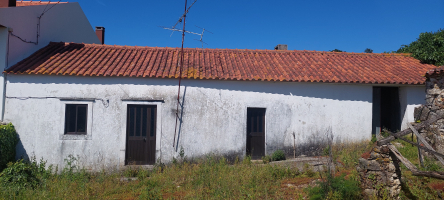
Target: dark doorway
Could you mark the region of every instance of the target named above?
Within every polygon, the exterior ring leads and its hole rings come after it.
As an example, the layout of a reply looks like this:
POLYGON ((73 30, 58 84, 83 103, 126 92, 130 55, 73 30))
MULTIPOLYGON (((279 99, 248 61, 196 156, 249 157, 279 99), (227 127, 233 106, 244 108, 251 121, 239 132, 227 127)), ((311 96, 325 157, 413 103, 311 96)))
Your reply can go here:
POLYGON ((265 114, 266 108, 247 108, 247 147, 246 151, 248 155, 252 157, 252 159, 261 159, 265 154, 265 114))
POLYGON ((155 105, 127 105, 128 112, 127 117, 127 133, 126 154, 125 165, 147 165, 155 163, 156 137, 156 111, 157 109, 155 105))
POLYGON ((373 134, 377 133, 381 131, 385 128, 392 132, 395 132, 401 129, 401 119, 399 95, 399 91, 398 87, 373 87, 373 121, 372 119, 373 128, 372 132, 373 134))

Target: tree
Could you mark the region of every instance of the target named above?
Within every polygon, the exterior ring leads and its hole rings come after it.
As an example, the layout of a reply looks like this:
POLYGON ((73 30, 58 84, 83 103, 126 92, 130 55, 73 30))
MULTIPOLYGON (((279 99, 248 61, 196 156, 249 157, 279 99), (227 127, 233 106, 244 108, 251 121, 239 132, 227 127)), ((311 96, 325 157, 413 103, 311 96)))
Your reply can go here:
POLYGON ((402 45, 397 51, 397 53, 411 53, 413 57, 419 60, 423 63, 437 65, 435 66, 440 66, 444 65, 444 30, 442 28, 436 32, 425 32, 420 34, 416 41, 413 42, 408 45, 402 45))
POLYGON ((369 48, 367 48, 363 51, 366 53, 373 53, 373 50, 369 48))
POLYGON ((335 50, 330 50, 330 52, 345 52, 347 51, 343 51, 338 49, 333 49, 335 50))

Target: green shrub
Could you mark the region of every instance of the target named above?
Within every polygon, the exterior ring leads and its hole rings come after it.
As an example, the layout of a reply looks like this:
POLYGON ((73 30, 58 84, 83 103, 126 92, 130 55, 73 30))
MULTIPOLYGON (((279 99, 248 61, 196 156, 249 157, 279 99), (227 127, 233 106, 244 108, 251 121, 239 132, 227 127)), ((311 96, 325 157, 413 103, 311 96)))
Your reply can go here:
POLYGON ((385 128, 383 128, 383 129, 380 134, 381 134, 381 136, 385 138, 385 137, 389 137, 391 134, 388 132, 390 131, 385 128))
POLYGON ((369 144, 373 144, 374 143, 377 141, 376 135, 374 134, 372 134, 372 136, 371 140, 369 144))
POLYGON ((272 156, 272 160, 275 161, 286 160, 285 154, 282 150, 278 150, 274 152, 273 152, 272 156))
POLYGON ((161 194, 162 194, 161 188, 157 181, 153 181, 148 179, 145 183, 146 187, 145 191, 141 195, 139 198, 140 199, 153 199, 151 200, 163 199, 161 194))
POLYGON ((39 180, 34 172, 32 165, 29 164, 25 162, 24 163, 22 159, 18 161, 13 163, 8 163, 7 168, 3 170, 0 174, 0 184, 2 187, 9 188, 7 187, 14 188, 17 192, 21 189, 27 188, 30 187, 34 188, 38 184, 39 180))
POLYGON ((303 167, 304 174, 308 177, 312 177, 315 176, 315 173, 308 163, 305 163, 303 167))
POLYGON ((16 146, 18 142, 18 137, 14 127, 10 122, 9 124, 5 125, 0 125, 0 171, 6 167, 6 166, 9 162, 13 162, 15 160, 16 152, 16 146))
POLYGON ((337 199, 361 199, 361 190, 359 186, 359 182, 355 180, 351 179, 345 179, 345 174, 334 178, 329 176, 326 181, 319 182, 318 186, 314 187, 308 188, 308 192, 311 199, 331 199, 333 195, 337 199))
POLYGON ((46 162, 42 158, 38 164, 36 158, 32 158, 30 162, 25 161, 22 159, 16 162, 12 162, 8 163, 7 167, 0 174, 0 187, 9 189, 16 192, 22 189, 27 188, 35 188, 40 184, 44 184, 49 177, 52 176, 52 172, 53 166, 49 166, 46 170, 46 162))
POLYGON ((323 149, 322 155, 325 156, 329 156, 330 151, 330 147, 328 144, 327 147, 323 149))
POLYGON ((264 164, 266 164, 272 161, 272 157, 268 155, 267 156, 263 156, 262 159, 264 164))

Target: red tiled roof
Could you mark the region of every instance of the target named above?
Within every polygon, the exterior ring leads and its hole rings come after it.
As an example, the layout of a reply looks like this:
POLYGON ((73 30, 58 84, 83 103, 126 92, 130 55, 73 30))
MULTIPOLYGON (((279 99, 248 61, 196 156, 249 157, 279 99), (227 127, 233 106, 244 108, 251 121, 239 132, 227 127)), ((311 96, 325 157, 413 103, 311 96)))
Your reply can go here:
POLYGON ((426 76, 425 74, 426 77, 434 75, 440 75, 442 76, 444 72, 444 66, 440 66, 442 67, 438 67, 434 69, 432 69, 426 72, 426 76))
MULTIPOLYGON (((312 82, 355 83, 398 84, 424 84, 425 79, 422 75, 428 70, 436 68, 432 65, 422 64, 417 60, 405 54, 342 53, 311 51, 270 50, 196 49, 185 48, 184 53, 184 64, 182 77, 190 79, 252 80, 277 81, 312 82)), ((179 78, 180 49, 163 47, 137 47, 68 43, 52 43, 31 55, 3 72, 11 74, 36 74, 90 76, 115 76, 138 77, 179 78)))
POLYGON ((69 2, 64 2, 52 1, 54 2, 48 1, 40 1, 42 0, 34 1, 27 1, 19 0, 21 1, 16 1, 16 5, 17 7, 26 6, 43 5, 52 4, 63 3, 67 3, 69 2))

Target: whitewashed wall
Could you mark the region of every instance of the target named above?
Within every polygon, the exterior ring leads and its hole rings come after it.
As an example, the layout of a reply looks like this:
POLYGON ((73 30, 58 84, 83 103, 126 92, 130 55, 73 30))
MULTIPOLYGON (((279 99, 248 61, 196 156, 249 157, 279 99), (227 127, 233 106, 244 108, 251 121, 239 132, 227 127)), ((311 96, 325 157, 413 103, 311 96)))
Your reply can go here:
POLYGON ((425 85, 420 85, 422 86, 418 86, 400 87, 399 93, 400 97, 401 111, 401 115, 402 121, 401 126, 401 130, 407 129, 408 127, 407 123, 415 121, 414 120, 414 108, 420 106, 421 104, 425 104, 425 85))
MULTIPOLYGON (((126 104, 139 103, 158 105, 158 124, 157 135, 158 139, 156 157, 167 163, 174 156, 178 156, 178 151, 172 147, 174 134, 177 91, 177 80, 169 79, 107 77, 89 77, 22 75, 8 75, 5 120, 14 123, 22 141, 18 147, 18 155, 42 157, 50 164, 63 165, 63 159, 70 155, 79 155, 84 166, 95 169, 118 167, 124 165, 126 118, 126 104), (91 129, 89 136, 82 138, 63 138, 64 101, 59 98, 84 98, 84 102, 89 104, 91 118, 88 125, 91 129), (156 102, 138 101, 142 99, 160 100, 156 102)), ((184 98, 183 121, 177 145, 183 147, 187 157, 197 157, 212 153, 233 157, 245 155, 246 141, 246 116, 247 107, 257 107, 266 108, 266 153, 270 154, 277 149, 283 149, 292 155, 294 131, 298 153, 309 155, 315 151, 324 138, 325 131, 330 127, 337 141, 357 141, 371 138, 372 118, 372 85, 356 84, 294 83, 251 81, 183 80, 181 98, 184 98)))
MULTIPOLYGON (((55 5, 53 4, 48 6, 44 5, 34 6, 12 7, 0 8, 0 70, 2 71, 7 68, 26 58, 36 51, 46 46, 51 42, 60 42, 93 43, 99 44, 100 42, 89 22, 78 3, 64 3, 55 5), (38 41, 38 45, 30 43, 26 43, 15 37, 9 35, 8 30, 12 30, 13 34, 18 36, 27 41, 37 42, 37 31, 38 17, 42 14, 44 10, 51 8, 41 17, 40 24, 40 36, 38 41)), ((4 79, 4 74, 0 74, 0 94, 3 98, 4 79)), ((0 114, 3 113, 3 105, 4 100, 0 97, 0 114)))
MULTIPOLYGON (((13 29, 12 33, 28 41, 36 42, 36 40, 38 17, 41 15, 45 8, 52 8, 42 16, 40 23, 40 36, 38 45, 25 43, 15 37, 10 37, 9 61, 8 65, 11 66, 20 61, 30 56, 31 54, 49 44, 49 42, 60 42, 93 43, 99 44, 100 42, 89 22, 78 3, 62 3, 54 6, 50 5, 46 7, 46 5, 33 6, 13 7, 0 8, 0 25, 13 29)), ((4 43, 4 38, 1 38, 1 43, 4 43)), ((0 54, 3 58, 4 55, 0 54)))

